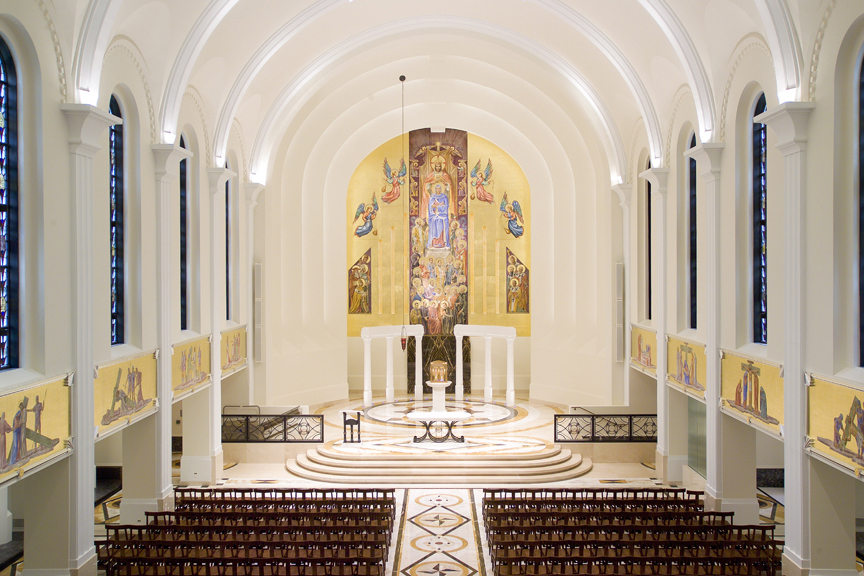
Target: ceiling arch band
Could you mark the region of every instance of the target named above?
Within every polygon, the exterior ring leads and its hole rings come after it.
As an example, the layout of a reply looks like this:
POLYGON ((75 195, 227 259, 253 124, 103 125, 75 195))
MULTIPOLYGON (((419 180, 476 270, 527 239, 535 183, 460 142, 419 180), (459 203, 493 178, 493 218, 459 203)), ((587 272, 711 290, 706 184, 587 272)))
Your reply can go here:
POLYGON ((73 61, 73 98, 76 103, 81 103, 95 105, 98 101, 99 84, 102 66, 109 44, 111 32, 115 20, 123 0, 90 0, 81 26, 73 61))
POLYGON ((800 100, 801 79, 802 75, 801 64, 803 58, 799 40, 792 16, 785 0, 754 0, 762 19, 766 34, 766 39, 774 59, 778 93, 780 103, 800 100))

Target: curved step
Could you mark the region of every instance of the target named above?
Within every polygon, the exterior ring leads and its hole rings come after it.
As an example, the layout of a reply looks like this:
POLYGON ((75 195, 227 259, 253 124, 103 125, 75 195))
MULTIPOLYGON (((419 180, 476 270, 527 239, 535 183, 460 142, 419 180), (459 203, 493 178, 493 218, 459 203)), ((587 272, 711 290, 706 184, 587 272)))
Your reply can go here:
POLYGON ((435 457, 428 456, 423 458, 406 458, 402 455, 358 455, 354 458, 346 458, 343 453, 336 457, 332 451, 325 451, 320 448, 307 450, 306 457, 312 462, 328 466, 352 468, 369 468, 389 469, 404 468, 408 462, 421 463, 423 469, 432 464, 446 462, 447 468, 499 467, 504 463, 514 464, 518 462, 519 469, 547 467, 565 463, 571 459, 571 450, 560 450, 544 453, 543 458, 537 458, 520 460, 514 459, 500 459, 488 456, 484 457, 478 456, 472 459, 462 458, 456 459, 447 454, 440 454, 435 457))
MULTIPOLYGON (((438 461, 442 458, 442 453, 428 454, 388 454, 371 452, 367 453, 356 453, 339 450, 334 447, 334 441, 318 446, 318 452, 331 458, 354 461, 361 460, 377 460, 385 457, 389 460, 396 461, 438 461)), ((472 462, 483 456, 498 461, 521 461, 542 459, 559 454, 563 449, 557 445, 552 445, 541 450, 522 454, 515 454, 511 453, 480 455, 473 454, 446 454, 446 458, 451 461, 463 461, 472 462)))
POLYGON ((318 472, 306 469, 293 460, 287 462, 286 467, 291 473, 299 477, 334 485, 355 486, 359 484, 372 484, 381 486, 431 484, 438 486, 450 484, 461 485, 492 485, 499 486, 511 484, 540 484, 567 480, 584 475, 592 469, 594 463, 589 459, 581 459, 580 463, 574 468, 562 472, 524 475, 518 474, 501 474, 499 470, 490 469, 486 470, 486 475, 473 475, 457 474, 431 477, 423 473, 412 475, 397 476, 388 471, 388 475, 366 474, 353 476, 335 475, 324 472, 318 472))

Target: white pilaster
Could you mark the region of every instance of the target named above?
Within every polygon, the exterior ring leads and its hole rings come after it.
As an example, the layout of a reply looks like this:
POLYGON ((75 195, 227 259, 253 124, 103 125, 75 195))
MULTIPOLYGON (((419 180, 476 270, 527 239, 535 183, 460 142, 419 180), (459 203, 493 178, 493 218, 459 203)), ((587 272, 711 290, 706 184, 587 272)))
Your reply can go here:
POLYGON ((386 387, 385 394, 386 402, 394 402, 395 398, 393 366, 393 344, 394 336, 388 336, 385 338, 386 344, 386 387))
POLYGON ((632 186, 626 185, 616 185, 612 189, 618 197, 620 206, 622 210, 623 260, 624 264, 623 309, 623 356, 625 367, 623 373, 623 379, 624 393, 623 404, 629 405, 629 381, 630 371, 629 367, 630 349, 630 338, 626 328, 631 321, 629 292, 628 292, 632 277, 631 273, 632 265, 630 258, 630 209, 632 198, 632 186))
POLYGON ((719 281, 720 269, 720 176, 722 153, 725 145, 721 143, 704 143, 684 154, 696 160, 699 174, 706 184, 704 201, 699 204, 705 207, 707 231, 704 235, 706 247, 705 253, 706 293, 706 390, 706 505, 718 511, 722 497, 722 467, 721 416, 719 409, 720 389, 720 372, 719 343, 721 322, 719 281))
POLYGON ((506 376, 506 405, 511 407, 515 405, 515 388, 514 365, 514 351, 515 337, 509 337, 506 339, 507 345, 507 362, 506 367, 507 371, 506 376))
POLYGON ((460 335, 456 335, 456 375, 455 398, 456 401, 464 401, 464 382, 463 361, 464 363, 463 354, 463 337, 460 335))
POLYGON ((667 368, 667 289, 667 226, 666 196, 669 172, 667 168, 653 168, 639 174, 651 183, 652 201, 652 230, 654 234, 651 247, 657 246, 655 253, 660 257, 652 257, 653 268, 652 275, 653 284, 652 293, 653 300, 652 305, 654 324, 657 336, 657 416, 658 420, 657 451, 658 474, 662 472, 663 481, 668 481, 667 461, 669 454, 669 391, 666 384, 667 368))
POLYGON ((255 404, 255 371, 254 366, 255 324, 254 271, 254 245, 255 229, 254 218, 259 196, 265 190, 263 185, 248 182, 245 187, 245 196, 247 204, 246 216, 247 220, 246 228, 247 270, 247 353, 248 403, 251 405, 255 404))
POLYGON ((370 407, 372 404, 372 389, 371 366, 371 337, 363 336, 362 338, 364 346, 364 384, 363 401, 364 407, 370 407))
POLYGON ((94 275, 92 231, 93 227, 93 158, 100 149, 99 140, 107 127, 123 122, 121 119, 88 104, 60 104, 67 121, 71 169, 70 187, 74 205, 74 229, 75 269, 73 289, 75 360, 75 376, 72 394, 72 432, 74 449, 70 466, 70 487, 71 493, 69 547, 69 568, 78 571, 92 564, 95 572, 94 526, 92 520, 95 485, 94 374, 93 339, 93 279, 94 275))
POLYGON ((804 241, 805 231, 804 198, 806 194, 806 148, 810 115, 815 103, 789 102, 768 110, 753 120, 769 125, 777 139, 777 148, 784 156, 784 267, 784 304, 782 312, 784 316, 784 447, 786 526, 784 553, 784 573, 809 570, 811 555, 809 530, 810 524, 810 464, 804 450, 806 428, 805 346, 804 315, 805 265, 804 241))
POLYGON ((484 402, 491 402, 493 397, 492 380, 492 336, 485 336, 485 354, 484 371, 485 375, 484 396, 484 402))
MULTIPOLYGON (((421 331, 420 335, 415 335, 415 378, 415 402, 422 402, 423 398, 423 384, 422 380, 423 370, 423 363, 422 346, 423 336, 421 331)), ((459 355, 457 351, 457 359, 459 355)))

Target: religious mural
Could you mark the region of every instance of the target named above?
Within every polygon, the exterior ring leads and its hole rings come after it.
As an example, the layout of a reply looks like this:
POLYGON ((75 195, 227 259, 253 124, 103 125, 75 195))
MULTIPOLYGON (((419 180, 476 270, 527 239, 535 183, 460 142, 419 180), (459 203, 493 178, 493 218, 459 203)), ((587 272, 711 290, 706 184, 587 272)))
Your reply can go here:
POLYGON ((739 355, 723 350, 721 358, 721 409, 727 412, 735 413, 746 418, 749 423, 757 422, 760 428, 767 428, 779 436, 784 414, 784 398, 782 368, 778 365, 739 355))
POLYGON ((864 411, 861 400, 864 396, 864 391, 850 386, 811 375, 809 379, 808 396, 808 450, 815 452, 853 471, 860 477, 864 467, 864 411))
POLYGON ((530 188, 521 167, 505 152, 487 140, 460 130, 448 129, 441 133, 422 128, 392 139, 375 149, 354 171, 347 194, 347 277, 346 296, 348 336, 358 336, 362 327, 382 325, 422 324, 427 335, 452 335, 457 323, 489 324, 515 327, 519 336, 530 336, 530 294, 527 275, 530 268, 530 188))
POLYGON ((132 419, 138 419, 156 410, 157 384, 157 361, 155 352, 149 352, 141 355, 98 366, 94 387, 94 416, 99 435, 103 435, 108 431, 125 425, 132 419))
POLYGON ((372 302, 372 253, 371 248, 353 264, 349 270, 348 281, 348 314, 371 314, 372 302))
POLYGON ((506 250, 507 274, 507 313, 511 314, 518 313, 529 313, 529 271, 519 258, 518 259, 508 247, 506 250))
POLYGON ((222 332, 221 337, 221 361, 222 377, 229 375, 245 367, 247 358, 247 337, 246 326, 240 327, 222 332))
POLYGON ((172 351, 172 389, 174 398, 191 391, 210 381, 211 361, 211 339, 209 335, 180 344, 174 345, 172 351))
POLYGON ((635 326, 631 326, 631 366, 638 370, 651 376, 656 376, 656 363, 657 337, 656 332, 643 328, 635 326))
POLYGON ((702 398, 705 396, 706 368, 706 359, 705 346, 701 344, 690 343, 679 338, 669 337, 667 344, 667 362, 668 370, 667 381, 682 388, 686 391, 702 398))

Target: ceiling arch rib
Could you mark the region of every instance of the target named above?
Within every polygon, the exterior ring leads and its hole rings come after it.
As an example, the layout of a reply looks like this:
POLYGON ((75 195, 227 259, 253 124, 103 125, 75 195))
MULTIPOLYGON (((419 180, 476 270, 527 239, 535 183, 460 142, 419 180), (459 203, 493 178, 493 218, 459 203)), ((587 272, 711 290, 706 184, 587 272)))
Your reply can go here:
POLYGON ((775 66, 778 94, 778 98, 781 103, 799 100, 801 85, 801 68, 802 54, 798 35, 790 12, 785 0, 755 0, 756 6, 762 18, 766 34, 766 38, 775 61, 780 65, 775 66))
MULTIPOLYGON (((318 74, 349 54, 355 53, 366 45, 394 35, 425 30, 432 32, 450 31, 477 34, 498 40, 504 40, 544 62, 577 88, 590 103, 598 124, 600 138, 603 142, 610 169, 610 180, 612 185, 621 183, 626 162, 626 154, 618 129, 610 112, 594 89, 581 74, 562 58, 534 41, 505 28, 469 18, 431 18, 423 17, 392 22, 357 35, 339 44, 313 61, 284 88, 266 114, 256 137, 251 156, 251 178, 261 183, 267 172, 271 148, 277 137, 275 132, 278 119, 293 100, 299 96, 303 88, 318 74)), ((230 126, 221 121, 217 126, 214 150, 217 156, 224 155, 230 126)), ((233 117, 239 104, 239 96, 236 102, 226 101, 220 119, 224 120, 233 117)), ((245 92, 245 86, 239 95, 245 92)))
POLYGON ((658 24, 665 34, 682 63, 696 103, 696 110, 700 126, 700 142, 710 142, 713 135, 715 124, 715 104, 710 82, 702 61, 689 35, 680 20, 665 0, 639 0, 640 3, 658 24))
POLYGON ((80 31, 73 62, 73 79, 74 83, 73 96, 74 102, 95 105, 99 96, 98 92, 100 81, 103 60, 109 43, 114 22, 123 0, 90 0, 84 18, 80 31))
POLYGON ((198 18, 186 38, 174 63, 163 95, 160 113, 161 125, 161 139, 163 144, 173 144, 176 136, 175 132, 185 91, 195 62, 213 31, 239 0, 212 0, 198 18))

